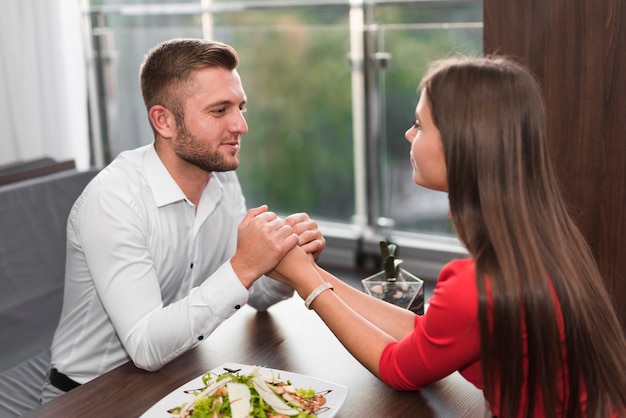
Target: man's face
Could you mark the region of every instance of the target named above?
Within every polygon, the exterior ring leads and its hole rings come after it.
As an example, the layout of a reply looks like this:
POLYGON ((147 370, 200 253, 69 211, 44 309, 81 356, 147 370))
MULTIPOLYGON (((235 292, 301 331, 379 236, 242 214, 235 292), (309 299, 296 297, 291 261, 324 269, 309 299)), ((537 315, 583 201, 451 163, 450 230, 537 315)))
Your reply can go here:
POLYGON ((244 117, 246 98, 239 75, 236 70, 231 71, 217 67, 198 70, 191 77, 191 87, 188 97, 183 102, 184 119, 183 123, 177 126, 176 137, 172 139, 173 150, 179 158, 208 172, 230 171, 238 168, 241 136, 249 131, 244 117))

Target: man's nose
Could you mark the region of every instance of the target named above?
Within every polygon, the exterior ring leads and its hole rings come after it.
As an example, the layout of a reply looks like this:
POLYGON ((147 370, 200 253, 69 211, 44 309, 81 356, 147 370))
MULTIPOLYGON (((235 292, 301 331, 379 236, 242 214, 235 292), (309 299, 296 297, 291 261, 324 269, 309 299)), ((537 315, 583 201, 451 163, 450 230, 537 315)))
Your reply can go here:
POLYGON ((234 124, 234 130, 240 134, 244 134, 248 132, 248 126, 245 118, 243 112, 239 111, 235 121, 233 122, 234 124))

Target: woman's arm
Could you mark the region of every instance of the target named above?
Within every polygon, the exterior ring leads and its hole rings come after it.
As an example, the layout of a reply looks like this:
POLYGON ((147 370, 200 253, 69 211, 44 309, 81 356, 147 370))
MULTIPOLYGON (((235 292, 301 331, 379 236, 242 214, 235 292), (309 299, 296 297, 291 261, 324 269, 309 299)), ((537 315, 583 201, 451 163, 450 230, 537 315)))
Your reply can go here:
POLYGON ((328 282, 333 285, 334 290, 323 291, 310 305, 350 353, 370 371, 379 377, 379 364, 382 353, 386 346, 411 332, 413 328, 414 314, 370 297, 347 285, 314 264, 311 256, 298 247, 294 247, 269 276, 289 284, 304 299, 321 284, 328 282))
POLYGON ((408 310, 386 302, 366 294, 345 283, 320 267, 316 266, 318 272, 324 281, 330 282, 333 286, 336 293, 342 300, 365 319, 390 335, 396 340, 400 340, 413 331, 415 320, 415 314, 408 310))

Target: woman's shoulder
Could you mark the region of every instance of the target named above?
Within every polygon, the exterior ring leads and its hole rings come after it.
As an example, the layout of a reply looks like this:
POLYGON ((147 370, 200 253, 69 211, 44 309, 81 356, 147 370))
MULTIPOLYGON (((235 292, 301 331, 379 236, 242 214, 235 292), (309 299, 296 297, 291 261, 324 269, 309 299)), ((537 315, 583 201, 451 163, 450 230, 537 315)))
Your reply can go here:
POLYGON ((475 266, 474 262, 472 258, 468 257, 469 258, 455 259, 447 263, 442 269, 439 276, 439 280, 464 280, 469 277, 473 279, 475 276, 475 266))
POLYGON ((440 303, 448 307, 453 307, 457 310, 463 308, 468 310, 473 313, 477 308, 478 300, 478 296, 475 277, 475 268, 473 260, 470 257, 465 259, 456 259, 451 261, 444 266, 441 271, 434 290, 431 303, 440 303))
POLYGON ((478 303, 478 294, 476 284, 474 262, 470 259, 460 259, 452 261, 445 265, 441 271, 424 317, 424 328, 429 338, 441 346, 462 346, 462 357, 471 362, 475 361, 479 352, 478 303))

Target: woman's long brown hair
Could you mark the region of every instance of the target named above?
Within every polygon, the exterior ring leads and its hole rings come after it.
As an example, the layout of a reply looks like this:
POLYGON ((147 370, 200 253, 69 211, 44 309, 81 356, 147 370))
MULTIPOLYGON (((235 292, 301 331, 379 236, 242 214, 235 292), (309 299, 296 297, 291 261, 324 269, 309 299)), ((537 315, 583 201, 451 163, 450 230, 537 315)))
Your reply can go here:
POLYGON ((482 363, 486 398, 499 404, 501 417, 534 417, 537 405, 543 404, 545 417, 606 417, 613 413, 626 416, 626 339, 589 248, 568 213, 549 158, 546 138, 543 99, 537 81, 525 68, 504 57, 458 57, 437 61, 430 69, 420 86, 430 105, 434 122, 440 130, 446 159, 451 217, 460 238, 476 262, 482 363), (559 320, 565 329, 565 349, 559 331, 559 320), (585 391, 587 398, 585 405, 580 400, 585 391), (524 330, 527 335, 526 346, 523 339, 524 330))

